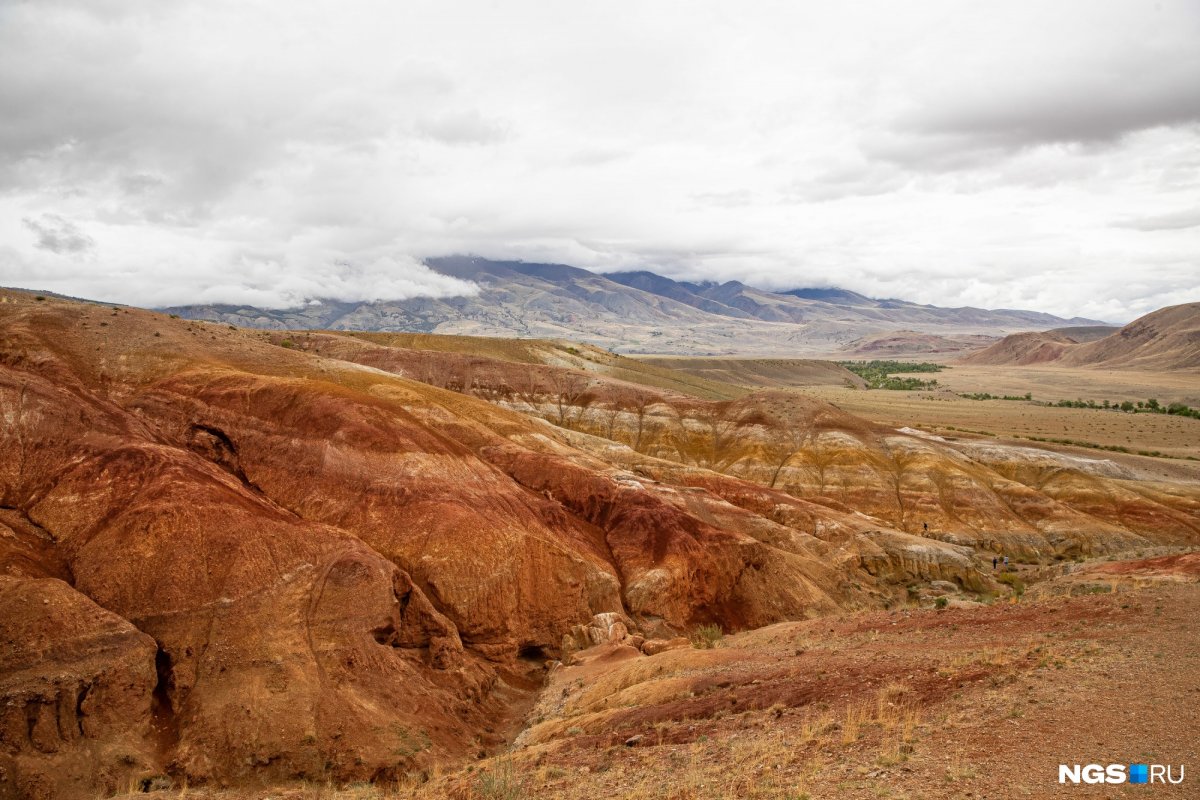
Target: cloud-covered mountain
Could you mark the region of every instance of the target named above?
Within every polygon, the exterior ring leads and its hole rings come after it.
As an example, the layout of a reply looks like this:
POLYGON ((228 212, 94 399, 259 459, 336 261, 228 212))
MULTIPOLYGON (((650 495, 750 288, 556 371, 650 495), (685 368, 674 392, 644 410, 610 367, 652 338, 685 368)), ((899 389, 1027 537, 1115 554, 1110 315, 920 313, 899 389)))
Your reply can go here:
POLYGON ((1093 322, 1077 318, 1069 320, 1040 312, 937 307, 896 300, 878 300, 838 289, 799 289, 788 292, 769 292, 739 282, 695 283, 676 281, 647 271, 598 274, 568 265, 489 260, 471 257, 430 258, 428 265, 442 275, 474 283, 480 290, 472 296, 369 302, 324 301, 285 311, 233 305, 198 305, 169 309, 183 317, 224 321, 243 326, 282 329, 314 328, 377 331, 406 331, 573 339, 632 353, 724 354, 729 353, 800 354, 832 354, 862 337, 902 328, 910 331, 1001 335, 1020 330, 1037 330, 1093 322))

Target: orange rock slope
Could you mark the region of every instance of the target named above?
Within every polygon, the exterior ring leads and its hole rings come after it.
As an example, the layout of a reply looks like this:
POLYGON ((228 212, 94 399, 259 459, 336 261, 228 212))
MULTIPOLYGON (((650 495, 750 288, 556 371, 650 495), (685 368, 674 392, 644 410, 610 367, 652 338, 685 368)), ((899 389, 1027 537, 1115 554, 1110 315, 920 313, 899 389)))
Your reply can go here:
POLYGON ((476 754, 500 744, 546 659, 559 656, 599 614, 607 626, 665 638, 710 620, 732 629, 893 602, 913 582, 947 578, 972 591, 993 588, 966 546, 900 531, 843 503, 765 488, 754 473, 733 478, 565 431, 510 408, 420 383, 376 367, 278 345, 256 334, 152 313, 1 292, 0 303, 0 710, 0 797, 73 797, 151 785, 163 774, 193 782, 294 779, 370 780, 424 768, 438 760, 476 754))

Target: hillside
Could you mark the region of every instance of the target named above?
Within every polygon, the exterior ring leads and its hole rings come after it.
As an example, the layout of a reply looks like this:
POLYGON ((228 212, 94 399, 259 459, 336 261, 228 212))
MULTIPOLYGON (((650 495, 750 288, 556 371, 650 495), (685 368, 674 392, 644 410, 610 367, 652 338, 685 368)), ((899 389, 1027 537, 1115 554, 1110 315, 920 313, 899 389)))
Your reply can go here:
POLYGON ((840 290, 763 291, 735 281, 721 284, 700 284, 676 281, 646 271, 603 275, 564 265, 489 261, 481 258, 451 257, 428 260, 434 270, 476 283, 480 291, 473 296, 356 303, 320 302, 285 311, 226 305, 190 306, 166 310, 181 316, 270 329, 321 329, 418 332, 461 335, 575 340, 628 354, 811 356, 836 353, 863 337, 905 327, 928 333, 1004 335, 1008 332, 1090 322, 1025 311, 964 308, 944 309, 896 300, 875 300, 840 290))
POLYGON ((0 636, 0 763, 8 796, 84 798, 151 785, 256 787, 285 781, 388 783, 497 754, 512 742, 553 663, 600 642, 618 643, 641 661, 705 624, 729 631, 902 604, 941 582, 970 599, 1004 593, 985 567, 997 552, 1033 562, 1200 543, 1200 489, 1152 482, 1115 463, 988 441, 951 441, 873 424, 801 394, 771 390, 718 401, 685 391, 693 377, 590 362, 593 351, 570 345, 258 331, 4 290, 0 296, 0 636), (649 378, 674 381, 673 388, 649 388, 649 378))
POLYGON ((842 357, 848 359, 856 358, 871 359, 923 356, 936 356, 945 357, 981 349, 995 342, 997 337, 983 334, 947 334, 927 333, 911 330, 899 330, 869 335, 848 344, 842 357))
POLYGON ((1053 329, 1049 332, 1063 335, 1078 343, 1084 343, 1098 340, 1117 332, 1120 326, 1110 325, 1098 325, 1096 326, 1075 326, 1053 329))
POLYGON ((980 351, 962 359, 962 363, 982 365, 1012 365, 1051 364, 1089 368, 1157 370, 1161 371, 1200 368, 1200 303, 1190 303, 1156 310, 1113 332, 1103 335, 1103 329, 1085 328, 1080 332, 1073 328, 1014 334, 980 351))
POLYGON ((1112 368, 1161 370, 1200 369, 1200 302, 1164 308, 1142 317, 1109 336, 1082 344, 1063 355, 1063 365, 1112 368))
POLYGON ((1019 366, 1057 362, 1071 347, 1077 346, 1079 342, 1067 334, 1052 330, 1017 333, 1009 335, 982 350, 962 358, 961 363, 978 365, 1011 366, 1019 366))
POLYGON ((637 359, 643 363, 706 379, 746 387, 779 388, 829 385, 865 388, 863 379, 832 361, 792 359, 758 359, 723 357, 713 358, 660 357, 644 357, 637 359))

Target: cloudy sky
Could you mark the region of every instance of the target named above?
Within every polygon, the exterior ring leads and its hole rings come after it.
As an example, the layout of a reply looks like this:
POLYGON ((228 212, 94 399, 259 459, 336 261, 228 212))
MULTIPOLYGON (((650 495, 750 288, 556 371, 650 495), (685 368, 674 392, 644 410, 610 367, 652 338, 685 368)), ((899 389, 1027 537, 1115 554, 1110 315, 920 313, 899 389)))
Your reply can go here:
POLYGON ((282 307, 318 297, 377 299, 461 293, 471 287, 428 271, 421 259, 451 253, 564 262, 603 271, 646 267, 674 277, 742 280, 766 288, 830 285, 943 305, 1010 306, 1123 321, 1162 305, 1200 299, 1200 2, 754 2, 256 2, 252 0, 0 0, 0 283, 144 305, 223 301, 282 307))

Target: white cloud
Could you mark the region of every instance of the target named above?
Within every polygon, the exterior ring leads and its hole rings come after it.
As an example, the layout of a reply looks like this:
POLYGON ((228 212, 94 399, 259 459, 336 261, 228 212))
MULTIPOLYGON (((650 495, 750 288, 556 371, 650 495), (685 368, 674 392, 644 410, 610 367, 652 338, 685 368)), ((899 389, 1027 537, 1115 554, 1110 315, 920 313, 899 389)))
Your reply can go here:
POLYGON ((648 268, 685 278, 738 279, 772 288, 830 285, 944 305, 1018 306, 1118 320, 1199 295, 1200 226, 1188 225, 1200 182, 1200 11, 1192 2, 1090 2, 770 4, 668 3, 593 6, 467 2, 204 2, 0 2, 0 282, 143 304, 224 301, 279 306, 318 297, 377 299, 473 291, 420 265, 420 258, 450 253, 561 261, 600 270, 648 268))

